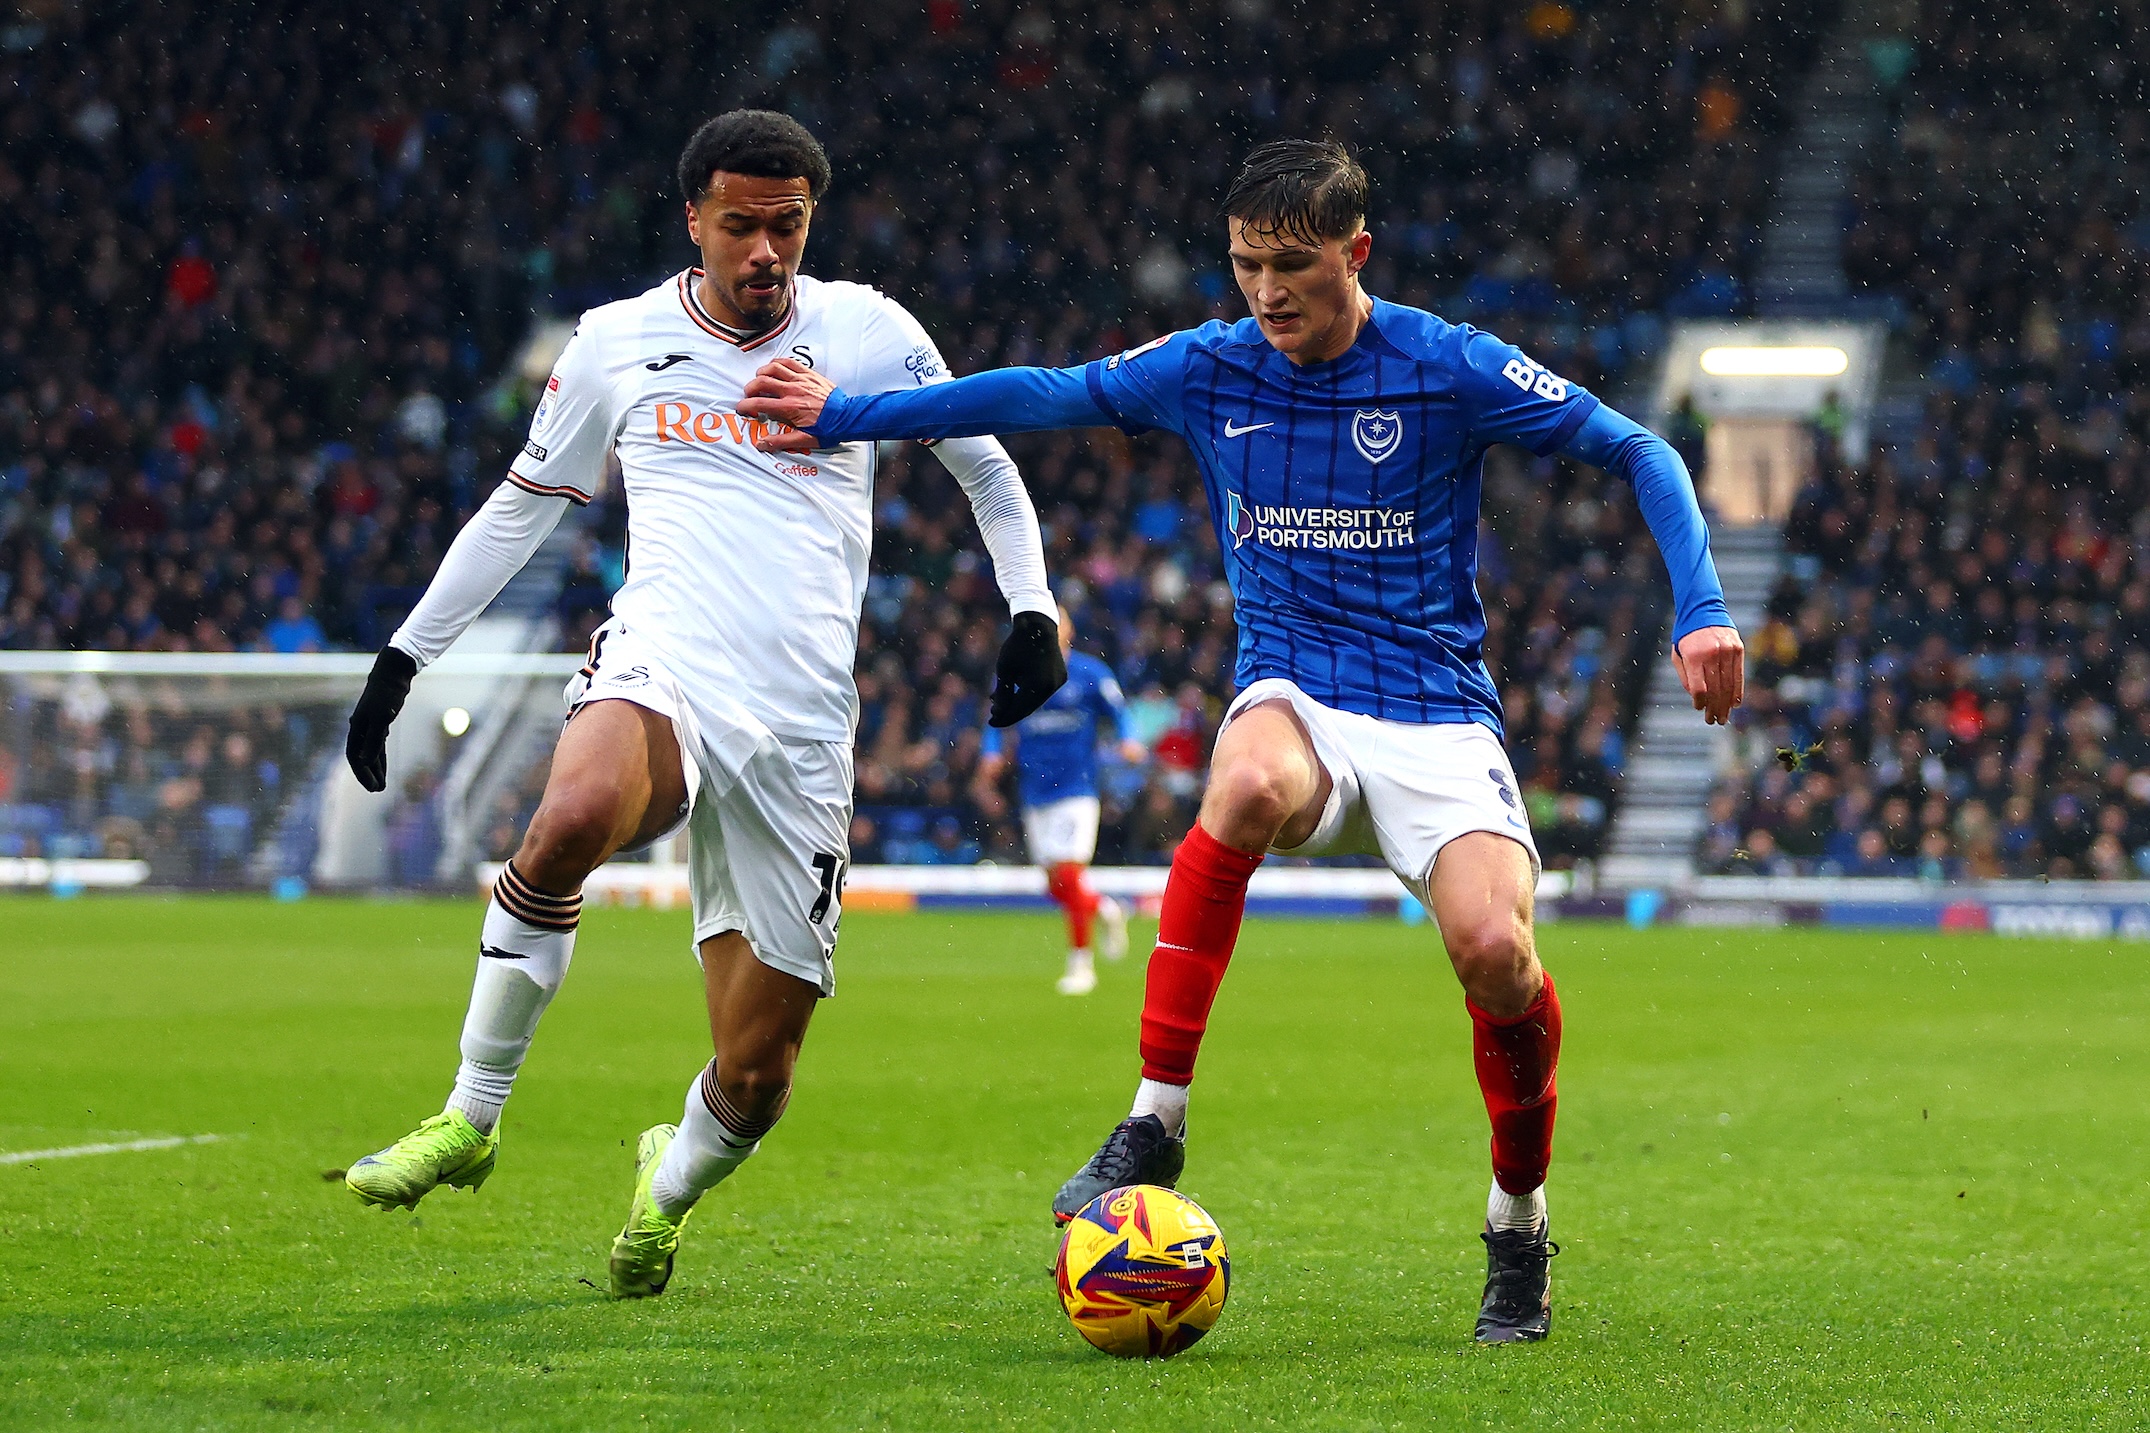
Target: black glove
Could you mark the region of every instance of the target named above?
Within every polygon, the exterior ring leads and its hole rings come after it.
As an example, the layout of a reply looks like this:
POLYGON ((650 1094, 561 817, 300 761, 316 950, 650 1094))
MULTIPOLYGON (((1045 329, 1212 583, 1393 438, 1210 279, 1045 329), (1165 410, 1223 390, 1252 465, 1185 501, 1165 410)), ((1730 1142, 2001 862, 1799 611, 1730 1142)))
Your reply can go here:
POLYGON ((386 742, 390 725, 402 709, 418 668, 415 659, 393 645, 382 648, 350 717, 346 751, 351 770, 365 789, 376 793, 386 790, 386 742))
POLYGON ((989 724, 997 729, 1012 726, 1036 710, 1067 681, 1067 666, 1060 647, 1058 626, 1054 617, 1028 610, 1014 615, 1011 632, 1002 645, 997 664, 996 680, 990 701, 989 724))

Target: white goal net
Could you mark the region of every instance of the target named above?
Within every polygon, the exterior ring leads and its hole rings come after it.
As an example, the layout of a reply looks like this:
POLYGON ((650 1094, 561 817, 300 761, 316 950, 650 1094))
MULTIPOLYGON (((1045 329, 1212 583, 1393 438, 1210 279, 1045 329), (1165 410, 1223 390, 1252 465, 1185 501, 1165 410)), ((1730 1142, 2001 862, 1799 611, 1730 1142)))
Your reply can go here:
POLYGON ((581 661, 572 654, 451 654, 420 675, 391 737, 389 790, 375 796, 359 787, 343 760, 347 718, 373 660, 370 655, 234 655, 0 652, 0 885, 269 889, 293 893, 312 887, 390 889, 467 888, 481 864, 507 855, 536 801, 562 717, 561 687, 581 661))

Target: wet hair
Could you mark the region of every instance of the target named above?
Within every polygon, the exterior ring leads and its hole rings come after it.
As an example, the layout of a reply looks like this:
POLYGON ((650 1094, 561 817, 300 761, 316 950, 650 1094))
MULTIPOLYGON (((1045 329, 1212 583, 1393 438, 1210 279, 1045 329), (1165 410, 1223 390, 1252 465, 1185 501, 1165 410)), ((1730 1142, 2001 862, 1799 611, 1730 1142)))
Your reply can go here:
POLYGON ((1342 144, 1331 140, 1284 140, 1269 142, 1250 153, 1223 200, 1226 214, 1253 229, 1311 245, 1352 236, 1364 225, 1370 185, 1365 171, 1342 144))
POLYGON ((678 178, 682 194, 690 202, 697 202, 707 194, 713 173, 720 171, 767 179, 804 178, 811 198, 818 200, 830 186, 831 168, 823 147, 803 125, 786 115, 772 111, 745 109, 724 113, 705 122, 688 141, 679 159, 678 178))

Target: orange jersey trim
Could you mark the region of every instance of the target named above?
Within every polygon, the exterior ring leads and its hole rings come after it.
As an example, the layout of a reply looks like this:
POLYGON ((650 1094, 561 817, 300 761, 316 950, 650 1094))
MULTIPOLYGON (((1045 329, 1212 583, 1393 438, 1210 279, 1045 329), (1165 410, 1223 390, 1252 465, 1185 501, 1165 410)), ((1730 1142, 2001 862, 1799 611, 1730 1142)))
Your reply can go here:
POLYGON ((510 470, 508 480, 524 490, 543 496, 564 497, 579 506, 584 506, 593 501, 593 497, 569 485, 549 486, 536 483, 510 470))

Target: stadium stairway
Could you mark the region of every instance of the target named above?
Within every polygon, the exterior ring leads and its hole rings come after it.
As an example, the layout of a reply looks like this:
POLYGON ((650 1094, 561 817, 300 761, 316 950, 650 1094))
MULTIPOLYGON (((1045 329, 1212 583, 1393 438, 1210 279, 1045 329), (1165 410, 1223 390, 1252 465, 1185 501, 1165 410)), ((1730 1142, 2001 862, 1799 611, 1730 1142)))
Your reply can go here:
MULTIPOLYGON (((1726 729, 1707 727, 1682 688, 1668 659, 1655 665, 1625 777, 1623 794, 1595 880, 1599 889, 1676 888, 1694 873, 1693 855, 1706 821, 1706 796, 1730 748, 1726 729)), ((1759 628, 1766 600, 1783 562, 1782 530, 1770 525, 1739 527, 1713 524, 1712 547, 1732 618, 1744 635, 1759 628)))
POLYGON ((1898 4, 1850 5, 1824 43, 1824 57, 1809 76, 1801 97, 1797 121, 1778 180, 1773 216, 1764 236, 1757 290, 1760 313, 1791 317, 1843 316, 1856 307, 1842 264, 1842 204, 1859 157, 1883 131, 1888 117, 1869 47, 1899 32, 1898 4))

